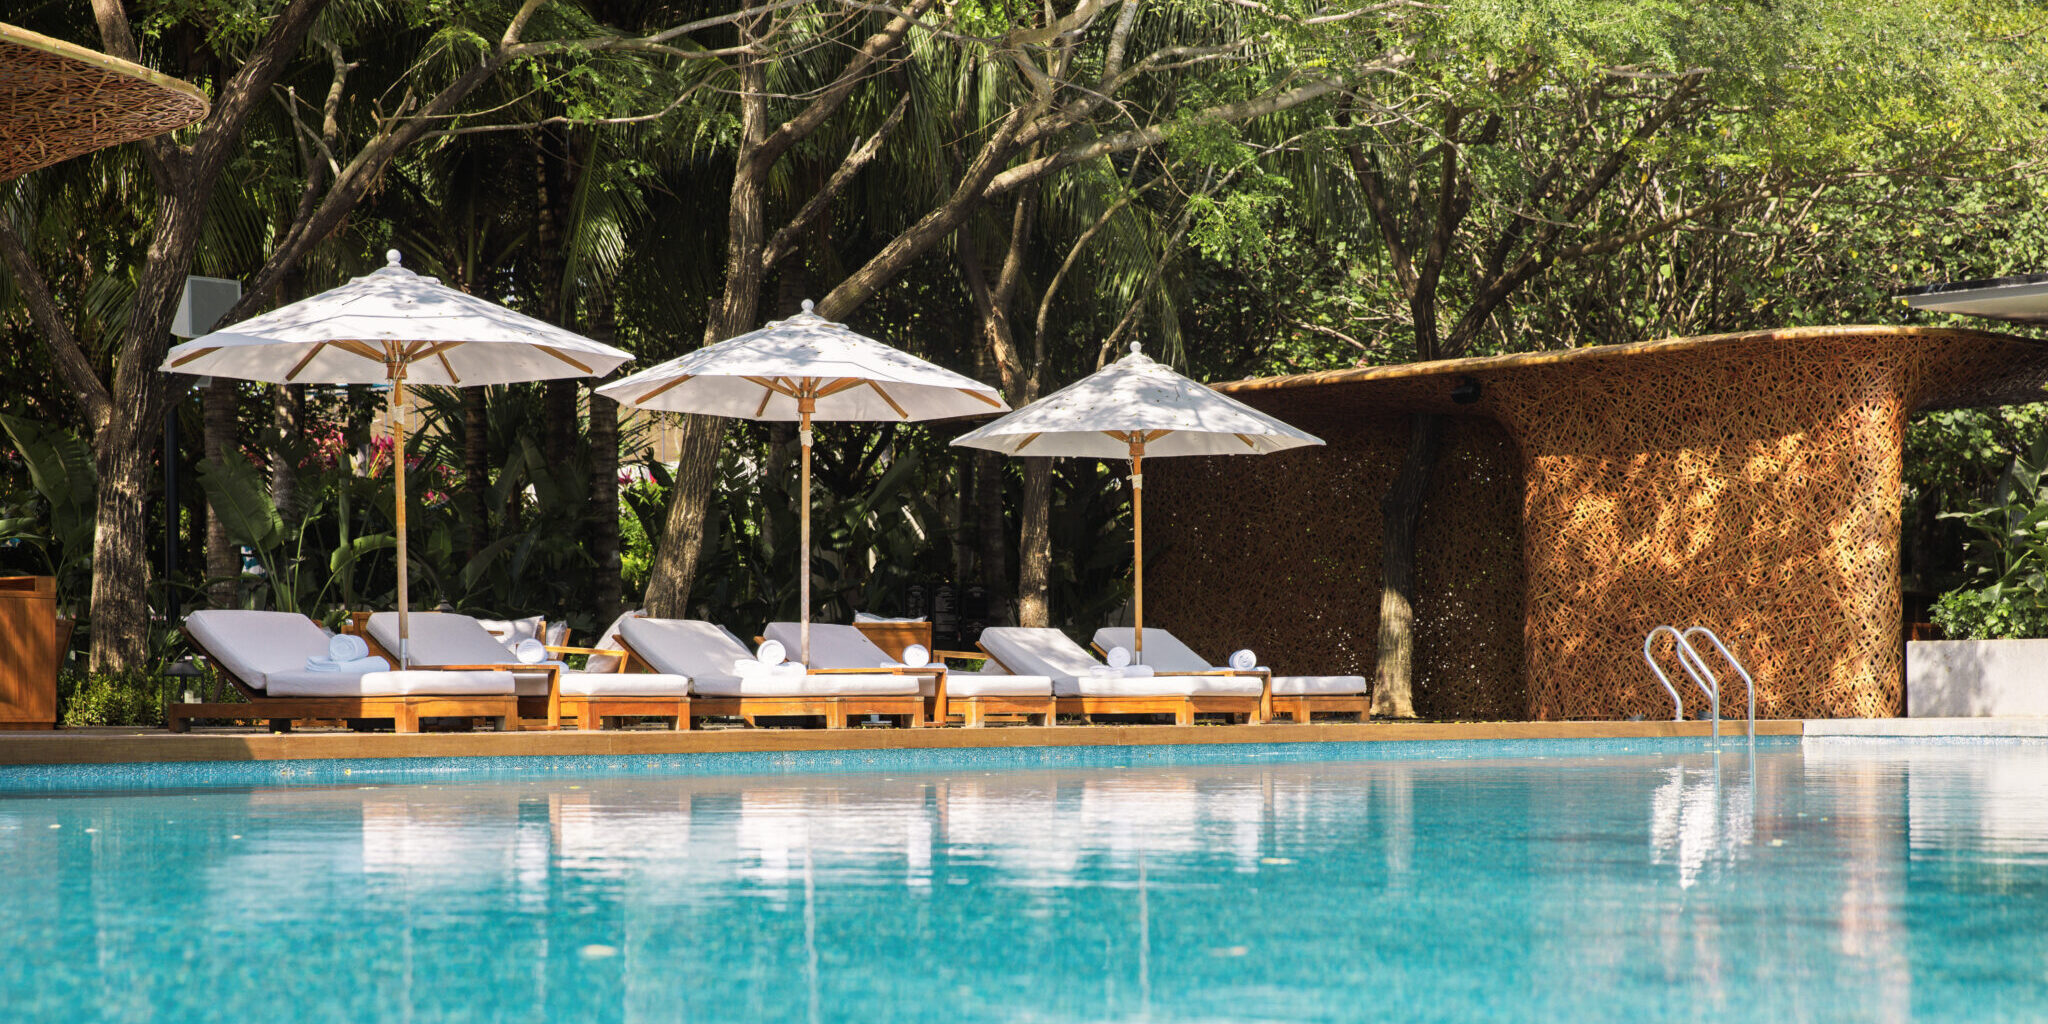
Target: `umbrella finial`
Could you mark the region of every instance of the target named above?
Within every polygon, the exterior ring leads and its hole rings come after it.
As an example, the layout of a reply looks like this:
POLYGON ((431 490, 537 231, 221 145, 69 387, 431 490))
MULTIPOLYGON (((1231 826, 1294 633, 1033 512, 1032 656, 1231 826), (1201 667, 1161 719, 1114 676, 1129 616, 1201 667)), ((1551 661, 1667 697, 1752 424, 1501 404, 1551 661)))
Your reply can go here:
POLYGON ((394 248, 386 251, 387 266, 395 268, 401 266, 401 256, 400 251, 394 248))
POLYGON ((812 300, 806 298, 801 301, 801 311, 805 314, 813 314, 814 304, 812 300))
POLYGON ((1141 341, 1134 340, 1130 345, 1130 351, 1132 355, 1142 355, 1142 346, 1141 341))

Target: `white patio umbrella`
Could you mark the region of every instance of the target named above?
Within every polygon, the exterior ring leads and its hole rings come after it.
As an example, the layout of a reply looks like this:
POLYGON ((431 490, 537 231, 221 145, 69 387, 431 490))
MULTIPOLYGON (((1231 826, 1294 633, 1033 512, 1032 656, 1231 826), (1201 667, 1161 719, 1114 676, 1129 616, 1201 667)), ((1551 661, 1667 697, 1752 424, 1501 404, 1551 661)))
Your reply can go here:
POLYGON ((807 299, 798 314, 743 335, 708 346, 597 389, 627 407, 763 420, 799 422, 801 493, 800 660, 809 663, 810 563, 810 473, 813 421, 906 421, 938 419, 1003 412, 1009 408, 995 388, 915 357, 818 316, 807 299))
POLYGON ((1134 609, 1138 653, 1142 656, 1143 612, 1142 464, 1144 457, 1265 454, 1303 446, 1324 444, 1322 440, 1186 377, 1143 355, 1139 343, 1132 343, 1130 354, 1068 387, 953 440, 952 444, 996 451, 1015 456, 1067 456, 1130 460, 1134 525, 1134 609))
POLYGON ((579 376, 600 376, 631 360, 631 354, 440 284, 403 268, 397 250, 391 250, 385 267, 338 287, 172 347, 160 370, 274 383, 389 384, 394 437, 400 667, 409 663, 405 434, 401 403, 407 383, 452 386, 492 385, 579 376))

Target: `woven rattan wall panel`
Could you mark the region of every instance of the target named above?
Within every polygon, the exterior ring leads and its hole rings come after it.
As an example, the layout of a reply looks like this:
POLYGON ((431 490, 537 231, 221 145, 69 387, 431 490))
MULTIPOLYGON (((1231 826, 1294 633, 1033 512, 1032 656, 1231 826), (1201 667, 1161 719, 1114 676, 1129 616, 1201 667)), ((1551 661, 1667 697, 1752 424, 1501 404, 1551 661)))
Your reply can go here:
MULTIPOLYGON (((1397 467, 1409 430, 1406 416, 1361 417, 1344 388, 1331 388, 1314 395, 1249 396, 1253 404, 1269 406, 1329 442, 1325 448, 1269 456, 1165 460, 1148 469, 1148 535, 1157 546, 1147 560, 1148 618, 1214 660, 1247 645, 1283 673, 1374 675, 1380 581, 1381 499, 1397 467)), ((1463 416, 1453 421, 1439 475, 1425 508, 1417 565, 1416 710, 1429 718, 1521 718, 1527 705, 1521 662, 1523 620, 1518 456, 1504 431, 1491 421, 1463 416)))
MULTIPOLYGON (((1758 712, 1763 717, 1894 716, 1903 710, 1899 636, 1899 536, 1903 431, 1921 357, 1915 348, 1834 341, 1795 347, 1712 348, 1673 353, 1632 366, 1586 364, 1507 372, 1489 385, 1488 404, 1522 443, 1524 452, 1529 714, 1535 718, 1667 717, 1671 699, 1648 675, 1639 655, 1642 638, 1658 624, 1709 625, 1733 646, 1758 680, 1758 712)), ((1705 698, 1684 693, 1689 718, 1701 714, 1705 698)))

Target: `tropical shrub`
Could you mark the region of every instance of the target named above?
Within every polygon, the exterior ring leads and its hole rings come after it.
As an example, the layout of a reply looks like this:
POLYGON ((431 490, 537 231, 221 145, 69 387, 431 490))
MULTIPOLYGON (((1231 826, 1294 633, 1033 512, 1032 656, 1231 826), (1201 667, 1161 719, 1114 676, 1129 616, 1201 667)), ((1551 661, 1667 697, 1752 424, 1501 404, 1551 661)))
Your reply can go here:
POLYGON ((1971 509, 1944 516, 1961 521, 1972 532, 1966 548, 1973 582, 1944 593, 1932 610, 1933 623, 1949 637, 1959 639, 2048 638, 2048 481, 2044 481, 2044 465, 2048 465, 2048 447, 2038 443, 2032 453, 2014 458, 1990 501, 1977 501, 1971 509))

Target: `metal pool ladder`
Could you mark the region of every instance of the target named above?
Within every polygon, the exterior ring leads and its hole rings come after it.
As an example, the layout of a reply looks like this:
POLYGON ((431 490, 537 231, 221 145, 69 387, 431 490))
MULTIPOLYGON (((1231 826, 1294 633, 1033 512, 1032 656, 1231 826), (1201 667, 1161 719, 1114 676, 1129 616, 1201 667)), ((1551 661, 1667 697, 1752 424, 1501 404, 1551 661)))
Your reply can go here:
POLYGON ((1670 625, 1660 625, 1651 630, 1645 639, 1642 650, 1644 660, 1674 702, 1674 721, 1684 721, 1682 704, 1677 691, 1654 657, 1653 646, 1658 635, 1667 633, 1673 638, 1680 667, 1710 700, 1713 736, 1717 746, 1720 738, 1720 681, 1692 640, 1704 636, 1725 661, 1741 677, 1747 692, 1747 737, 1753 742, 1755 734, 1755 696, 1753 679, 1744 666, 1712 630, 1704 626, 1693 626, 1682 631, 1670 625))

